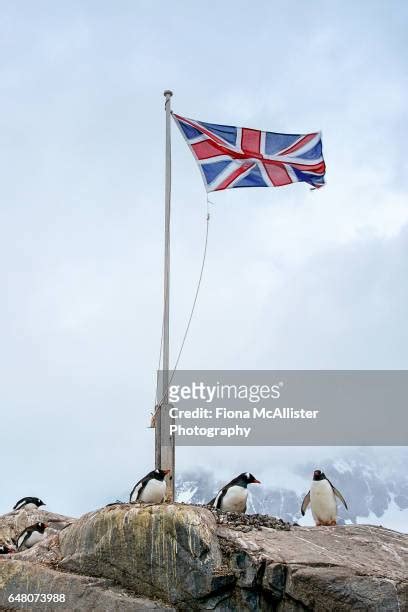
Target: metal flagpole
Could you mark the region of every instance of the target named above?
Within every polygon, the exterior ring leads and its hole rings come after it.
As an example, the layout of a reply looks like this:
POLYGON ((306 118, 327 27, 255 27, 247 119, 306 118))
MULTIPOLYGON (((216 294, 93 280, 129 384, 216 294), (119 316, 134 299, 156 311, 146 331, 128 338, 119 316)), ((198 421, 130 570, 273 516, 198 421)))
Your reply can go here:
POLYGON ((171 201, 171 103, 172 91, 167 90, 163 92, 165 97, 166 125, 165 184, 165 242, 164 265, 164 302, 163 325, 163 362, 162 371, 163 397, 156 414, 155 445, 155 462, 157 468, 171 470, 166 479, 166 493, 167 501, 174 501, 175 467, 175 443, 174 436, 170 436, 170 423, 168 394, 169 378, 169 314, 170 270, 170 223, 171 201))

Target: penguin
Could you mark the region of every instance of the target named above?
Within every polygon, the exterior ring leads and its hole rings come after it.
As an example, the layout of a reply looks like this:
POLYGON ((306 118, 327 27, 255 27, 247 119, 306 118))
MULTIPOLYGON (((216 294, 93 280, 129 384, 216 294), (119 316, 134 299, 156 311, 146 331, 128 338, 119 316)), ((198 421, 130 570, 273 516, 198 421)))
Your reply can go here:
POLYGON ((164 500, 166 489, 166 484, 164 480, 165 477, 171 470, 165 470, 155 469, 147 474, 147 475, 137 482, 130 494, 130 503, 140 502, 151 503, 160 503, 164 500))
POLYGON ((248 491, 247 488, 248 484, 256 483, 260 484, 260 481, 255 478, 251 473, 247 472, 239 475, 221 489, 213 500, 211 500, 207 505, 221 510, 230 512, 245 513, 246 511, 248 491))
POLYGON ((304 517, 307 508, 310 503, 312 514, 317 526, 332 526, 337 524, 337 512, 336 497, 343 503, 346 509, 348 509, 347 503, 341 494, 326 477, 324 473, 320 470, 315 470, 310 490, 302 501, 301 512, 304 517))
POLYGON ((37 497, 25 497, 16 502, 16 503, 13 508, 13 510, 19 510, 23 508, 26 510, 33 510, 37 509, 41 506, 45 505, 45 504, 42 500, 37 497))
POLYGON ((15 549, 5 544, 1 545, 0 546, 0 555, 2 554, 6 554, 13 553, 15 549))
POLYGON ((30 548, 35 544, 42 540, 45 534, 44 533, 47 526, 44 522, 38 522, 33 525, 28 527, 18 536, 17 541, 17 546, 18 552, 30 548))

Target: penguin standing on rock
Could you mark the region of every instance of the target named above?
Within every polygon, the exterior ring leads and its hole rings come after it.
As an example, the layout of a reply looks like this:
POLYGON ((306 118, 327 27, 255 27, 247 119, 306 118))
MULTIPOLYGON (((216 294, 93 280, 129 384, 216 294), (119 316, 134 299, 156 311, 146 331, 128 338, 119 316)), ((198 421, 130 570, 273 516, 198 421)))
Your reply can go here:
POLYGON ((245 513, 247 504, 248 490, 247 488, 248 484, 256 483, 260 484, 260 481, 255 478, 251 473, 247 472, 239 475, 221 489, 215 498, 208 503, 209 506, 229 512, 245 513))
POLYGON ((46 524, 42 522, 38 522, 33 525, 28 527, 18 536, 17 541, 17 546, 18 552, 30 548, 35 544, 42 540, 45 534, 46 524))
POLYGON ((147 475, 137 482, 130 494, 130 503, 140 502, 157 504, 162 503, 165 497, 166 489, 166 483, 164 479, 166 475, 171 471, 168 470, 155 469, 147 474, 147 475))
POLYGON ((337 524, 337 510, 336 497, 343 503, 346 509, 348 509, 347 504, 341 493, 336 489, 321 470, 315 470, 310 490, 304 498, 301 508, 301 512, 304 517, 307 508, 310 503, 312 514, 317 526, 333 526, 337 524))
POLYGON ((41 506, 45 505, 45 504, 42 500, 37 497, 25 497, 16 502, 16 503, 13 508, 13 510, 19 510, 23 508, 26 510, 33 510, 37 509, 41 506))

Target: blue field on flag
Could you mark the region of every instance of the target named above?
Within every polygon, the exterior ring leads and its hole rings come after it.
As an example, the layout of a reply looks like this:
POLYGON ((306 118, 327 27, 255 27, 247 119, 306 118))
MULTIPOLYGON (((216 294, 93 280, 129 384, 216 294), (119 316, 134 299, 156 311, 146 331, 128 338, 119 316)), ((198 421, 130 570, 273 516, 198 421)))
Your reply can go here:
POLYGON ((209 123, 186 118, 173 113, 173 117, 190 148, 199 166, 207 192, 218 191, 231 188, 256 187, 276 187, 298 182, 306 182, 314 188, 321 188, 325 182, 325 164, 322 152, 321 132, 306 134, 284 134, 209 123))

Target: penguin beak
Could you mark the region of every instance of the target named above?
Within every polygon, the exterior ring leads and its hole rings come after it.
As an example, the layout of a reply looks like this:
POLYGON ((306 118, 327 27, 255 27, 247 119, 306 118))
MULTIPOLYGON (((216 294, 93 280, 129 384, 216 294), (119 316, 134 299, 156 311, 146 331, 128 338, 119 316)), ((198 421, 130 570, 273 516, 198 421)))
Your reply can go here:
POLYGON ((252 482, 252 483, 256 484, 254 483, 261 484, 261 481, 260 481, 256 479, 255 478, 252 482))
POLYGON ((165 470, 164 471, 164 472, 166 475, 170 473, 172 471, 169 469, 165 470))

